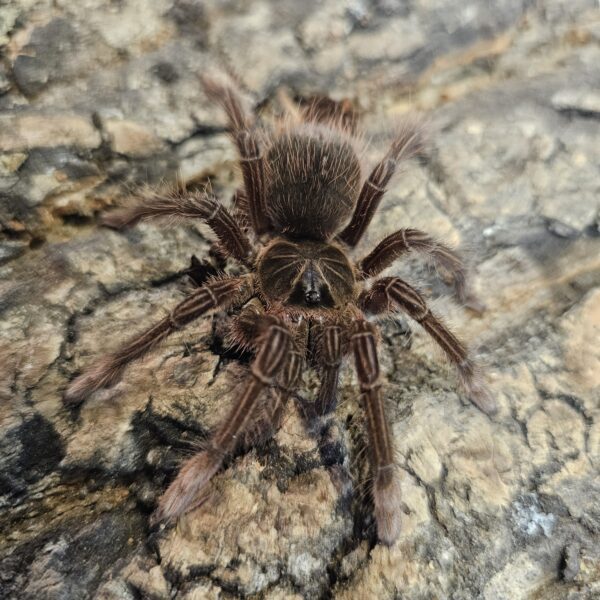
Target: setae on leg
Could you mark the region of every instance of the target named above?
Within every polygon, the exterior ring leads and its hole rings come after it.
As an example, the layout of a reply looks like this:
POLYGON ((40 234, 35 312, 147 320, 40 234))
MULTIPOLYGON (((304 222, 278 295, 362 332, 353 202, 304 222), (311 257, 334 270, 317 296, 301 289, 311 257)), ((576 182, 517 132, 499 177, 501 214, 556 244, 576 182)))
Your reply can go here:
POLYGON ((86 396, 99 389, 116 383, 127 364, 142 357, 154 348, 163 340, 175 331, 186 325, 195 319, 215 309, 232 305, 249 297, 253 290, 248 278, 240 277, 213 280, 205 284, 176 306, 169 315, 148 329, 135 336, 120 349, 100 359, 70 384, 64 395, 65 402, 74 404, 83 401, 86 396))
POLYGON ((264 388, 273 384, 277 376, 287 363, 292 346, 292 334, 281 320, 267 316, 268 322, 259 344, 259 350, 251 366, 247 385, 243 393, 212 437, 208 448, 186 461, 175 479, 160 499, 152 520, 156 522, 176 518, 198 503, 198 497, 212 476, 217 472, 225 456, 233 450, 254 414, 256 405, 260 395, 264 388))
POLYGON ((108 212, 102 219, 103 224, 116 229, 120 229, 134 225, 140 221, 163 217, 180 218, 194 218, 204 220, 214 232, 224 250, 233 257, 243 263, 247 263, 251 250, 251 245, 246 235, 225 207, 212 195, 202 192, 187 193, 183 192, 160 193, 152 192, 139 203, 108 212))
POLYGON ((395 463, 392 439, 387 420, 382 395, 374 326, 360 319, 354 323, 351 338, 351 344, 355 359, 355 364, 361 391, 363 406, 366 414, 374 479, 373 486, 373 496, 378 536, 382 543, 391 544, 398 538, 401 526, 401 492, 397 467, 395 463))
POLYGON ((448 328, 442 321, 431 312, 424 299, 418 291, 400 278, 394 277, 378 279, 369 291, 363 293, 360 300, 363 310, 367 313, 376 315, 400 309, 404 311, 421 325, 440 347, 452 364, 456 367, 461 381, 472 403, 487 414, 494 414, 497 409, 495 401, 481 379, 478 366, 470 356, 466 347, 448 328))

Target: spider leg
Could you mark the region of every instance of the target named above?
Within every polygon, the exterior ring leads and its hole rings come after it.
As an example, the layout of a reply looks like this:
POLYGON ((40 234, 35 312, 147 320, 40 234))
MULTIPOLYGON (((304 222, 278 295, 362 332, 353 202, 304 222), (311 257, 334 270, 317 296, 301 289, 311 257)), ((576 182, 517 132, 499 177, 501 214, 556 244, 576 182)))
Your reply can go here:
POLYGON ((339 374, 343 357, 347 350, 347 345, 343 328, 336 324, 325 324, 317 334, 316 350, 317 362, 320 368, 321 376, 321 383, 315 405, 316 415, 323 415, 334 411, 337 401, 339 374))
POLYGON ((381 386, 374 325, 362 320, 354 321, 351 336, 351 344, 362 397, 362 401, 367 419, 367 426, 371 449, 371 459, 374 476, 373 495, 378 536, 383 543, 392 544, 400 534, 401 518, 400 498, 401 492, 397 467, 395 463, 392 438, 385 412, 384 402, 381 393, 381 386))
POLYGON ((254 414, 256 404, 263 389, 273 384, 277 376, 289 363, 288 358, 293 345, 293 336, 289 329, 277 318, 267 317, 265 330, 260 339, 259 350, 251 366, 248 382, 241 396, 212 437, 208 448, 186 461, 177 476, 159 500, 159 504, 152 518, 153 522, 174 519, 196 505, 198 497, 210 479, 220 467, 225 456, 233 450, 254 414))
POLYGON ((225 207, 212 195, 202 192, 180 192, 175 191, 166 193, 152 193, 137 204, 112 211, 105 215, 102 220, 104 225, 117 229, 131 226, 142 220, 163 217, 196 218, 205 221, 215 233, 219 241, 228 254, 246 265, 251 249, 251 245, 246 235, 225 207))
POLYGON ((249 213, 248 200, 243 189, 239 188, 234 193, 232 197, 232 207, 233 205, 232 215, 235 220, 241 229, 246 233, 249 231, 249 225, 248 221, 249 217, 249 213))
POLYGON ((466 290, 466 271, 460 257, 454 250, 439 242, 420 230, 410 228, 400 230, 386 237, 364 258, 358 263, 358 268, 364 278, 374 277, 388 267, 399 257, 411 251, 418 252, 432 261, 436 267, 440 267, 452 277, 456 295, 461 302, 466 302, 468 298, 466 290))
POLYGON ((140 358, 150 351, 169 335, 209 311, 230 306, 246 299, 253 291, 248 277, 212 280, 194 291, 191 295, 176 306, 168 316, 133 338, 117 351, 102 358, 71 383, 64 394, 64 401, 70 403, 79 403, 89 394, 99 389, 114 384, 120 377, 124 369, 129 362, 140 358))
POLYGON ((270 228, 265 199, 265 180, 263 156, 259 144, 258 137, 253 129, 251 116, 244 110, 241 98, 235 88, 229 84, 224 84, 204 76, 202 80, 206 94, 212 99, 220 104, 226 112, 232 136, 238 148, 245 191, 248 203, 250 220, 256 235, 266 232, 270 228))
POLYGON ((362 308, 366 313, 377 315, 392 312, 398 309, 402 310, 419 323, 441 348, 452 364, 456 367, 462 384, 466 391, 471 402, 488 415, 496 412, 497 408, 495 401, 481 379, 478 366, 470 356, 466 347, 429 308, 420 293, 406 282, 396 277, 389 277, 376 280, 370 290, 363 292, 359 301, 362 308))
POLYGON ((291 349, 287 362, 277 378, 275 386, 269 390, 270 396, 266 401, 262 409, 255 419, 244 440, 244 447, 250 447, 265 441, 277 432, 281 426, 285 409, 291 396, 298 385, 304 362, 304 353, 294 344, 291 349))
POLYGON ((246 449, 266 441, 279 430, 288 401, 298 385, 304 365, 304 359, 306 351, 308 328, 304 320, 296 329, 290 350, 284 366, 278 375, 273 386, 268 391, 268 396, 261 405, 256 407, 254 416, 247 428, 241 445, 246 449))
POLYGON ((384 158, 376 165, 363 185, 357 203, 353 216, 350 222, 340 235, 341 240, 353 248, 361 239, 377 209, 389 182, 400 163, 416 155, 421 151, 423 142, 420 128, 416 124, 407 121, 399 132, 384 158))
POLYGON ((358 121, 358 115, 349 99, 345 99, 340 101, 336 101, 326 96, 317 96, 319 95, 300 99, 300 109, 304 120, 308 122, 324 123, 343 130, 355 132, 358 121))

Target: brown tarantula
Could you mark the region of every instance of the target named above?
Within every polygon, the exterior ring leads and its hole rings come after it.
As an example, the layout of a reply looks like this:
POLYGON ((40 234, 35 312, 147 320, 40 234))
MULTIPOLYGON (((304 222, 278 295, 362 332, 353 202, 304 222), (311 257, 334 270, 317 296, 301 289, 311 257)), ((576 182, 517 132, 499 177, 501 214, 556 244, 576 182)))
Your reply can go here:
POLYGON ((417 321, 441 348, 455 367, 472 402, 487 414, 494 410, 495 403, 477 376, 477 368, 466 348, 428 307, 421 293, 399 277, 373 278, 409 251, 419 252, 452 277, 459 299, 465 300, 464 268, 456 253, 419 230, 406 228, 386 237, 363 259, 355 263, 348 254, 365 232, 399 163, 421 151, 420 127, 407 123, 399 130, 388 151, 365 180, 362 176, 352 113, 347 104, 321 99, 299 105, 273 128, 256 125, 245 109, 233 83, 206 79, 202 82, 209 97, 225 108, 232 137, 238 148, 244 187, 235 194, 235 218, 210 192, 153 193, 139 204, 107 214, 105 224, 119 228, 153 217, 169 216, 197 218, 211 226, 224 252, 248 271, 243 276, 211 278, 187 297, 165 318, 132 339, 119 350, 104 357, 71 383, 64 398, 76 403, 95 390, 115 383, 128 363, 143 356, 172 333, 210 311, 234 311, 230 329, 231 341, 254 353, 243 392, 203 450, 187 460, 159 501, 154 520, 173 519, 196 505, 211 477, 218 471, 224 459, 257 424, 276 430, 287 401, 298 385, 305 362, 317 369, 322 379, 314 410, 323 415, 335 408, 339 372, 345 356, 353 355, 367 421, 373 473, 373 497, 378 536, 383 543, 392 543, 399 535, 401 514, 399 476, 382 394, 377 351, 378 332, 373 320, 401 311, 417 321))

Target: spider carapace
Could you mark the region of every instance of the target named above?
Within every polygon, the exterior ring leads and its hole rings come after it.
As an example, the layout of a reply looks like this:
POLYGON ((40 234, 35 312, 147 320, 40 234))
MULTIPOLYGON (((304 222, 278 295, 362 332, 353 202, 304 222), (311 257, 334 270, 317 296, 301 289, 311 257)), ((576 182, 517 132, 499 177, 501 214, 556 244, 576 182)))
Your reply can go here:
POLYGON ((256 266, 261 288, 268 299, 283 302, 286 306, 340 309, 352 301, 355 283, 354 271, 343 249, 330 243, 331 238, 351 216, 358 197, 361 171, 356 152, 349 141, 333 136, 331 129, 314 123, 301 129, 284 132, 274 140, 265 157, 265 170, 267 174, 266 203, 275 231, 286 237, 273 240, 260 257, 256 266))
POLYGON ((400 475, 394 458, 393 440, 385 413, 377 351, 377 320, 402 311, 420 324, 456 368, 469 399, 484 412, 492 412, 496 407, 463 343, 432 313, 420 292, 399 277, 376 277, 396 260, 411 251, 422 255, 452 279, 458 300, 466 300, 464 268, 456 252, 417 229, 403 228, 384 238, 371 252, 356 262, 350 254, 364 234, 399 163, 422 151, 420 127, 410 121, 399 127, 387 153, 365 178, 360 165, 360 138, 355 135, 356 118, 348 103, 318 98, 295 107, 287 102, 287 114, 270 127, 255 122, 232 82, 203 79, 206 94, 224 108, 238 153, 244 185, 234 195, 233 213, 208 192, 150 192, 139 203, 107 214, 104 223, 117 229, 156 217, 197 218, 207 223, 217 237, 222 252, 246 273, 209 279, 175 307, 170 314, 94 364, 71 383, 64 396, 67 402, 79 402, 99 388, 115 384, 128 363, 143 356, 169 335, 194 320, 212 312, 229 321, 229 341, 253 353, 244 388, 204 449, 186 461, 159 501, 154 520, 172 520, 201 502, 211 477, 219 470, 224 458, 239 445, 276 432, 288 400, 300 384, 303 369, 315 368, 322 379, 313 408, 317 416, 333 411, 336 404, 339 373, 344 360, 350 356, 356 370, 369 438, 373 479, 372 494, 378 536, 382 543, 394 543, 401 531, 400 475))

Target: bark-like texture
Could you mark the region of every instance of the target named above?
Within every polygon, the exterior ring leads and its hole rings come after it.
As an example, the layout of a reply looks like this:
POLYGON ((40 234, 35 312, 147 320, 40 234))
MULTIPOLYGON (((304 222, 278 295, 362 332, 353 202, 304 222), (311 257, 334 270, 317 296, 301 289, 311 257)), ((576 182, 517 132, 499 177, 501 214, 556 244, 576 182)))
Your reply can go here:
MULTIPOLYGON (((230 598, 386 598, 583 599, 600 597, 600 264, 598 166, 600 162, 600 37, 597 3, 591 0, 394 2, 390 0, 201 2, 191 0, 58 2, 5 2, 0 10, 0 227, 0 510, 0 597, 41 599, 230 598), (479 347, 500 412, 490 420, 460 396, 455 380, 418 326, 412 325, 412 348, 401 325, 386 325, 382 355, 386 396, 401 472, 405 514, 401 539, 390 549, 375 544, 364 451, 365 429, 353 375, 345 368, 340 386, 342 401, 334 416, 307 431, 294 405, 288 407, 280 433, 266 445, 234 458, 214 480, 215 497, 173 528, 150 532, 147 518, 174 471, 226 412, 236 391, 231 375, 239 367, 221 347, 211 319, 198 322, 127 372, 121 384, 92 396, 80 409, 65 409, 60 398, 67 382, 95 356, 113 348, 150 320, 158 319, 181 298, 190 257, 208 252, 206 232, 194 226, 143 224, 124 234, 94 226, 99 212, 137 184, 179 177, 187 181, 215 177, 214 189, 229 196, 236 183, 233 146, 223 133, 224 116, 202 96, 198 76, 225 57, 240 73, 259 102, 271 99, 282 82, 302 95, 318 92, 354 98, 365 111, 371 164, 385 151, 391 120, 411 105, 429 112, 434 133, 427 159, 395 178, 357 257, 399 227, 418 227, 468 250, 474 287, 487 309, 480 318, 456 307, 418 262, 391 270, 421 284, 457 331, 479 347)), ((308 377, 301 393, 310 401, 316 394, 316 380, 308 377)))

